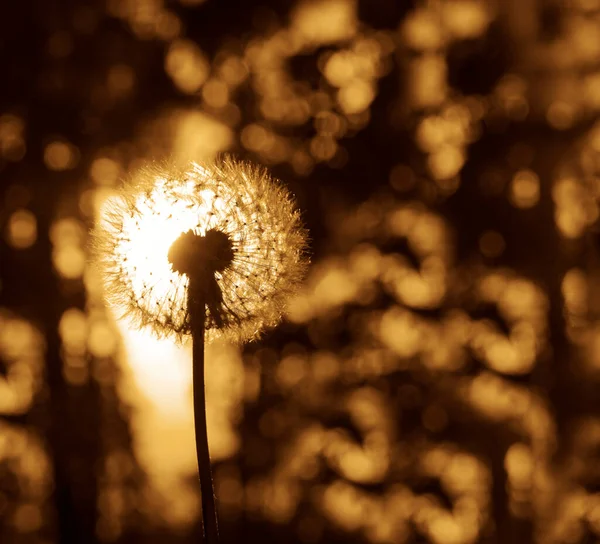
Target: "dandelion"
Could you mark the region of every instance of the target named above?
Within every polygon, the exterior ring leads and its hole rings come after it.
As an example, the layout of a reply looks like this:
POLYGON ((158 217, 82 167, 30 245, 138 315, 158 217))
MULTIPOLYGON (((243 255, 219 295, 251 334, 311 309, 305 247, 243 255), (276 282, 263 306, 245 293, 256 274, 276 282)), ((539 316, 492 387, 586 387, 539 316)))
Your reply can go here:
POLYGON ((287 299, 295 291, 306 270, 306 234, 292 196, 263 169, 228 158, 209 165, 191 164, 184 168, 162 165, 143 168, 105 210, 92 234, 95 255, 104 276, 109 300, 139 326, 147 326, 160 336, 173 336, 181 341, 188 334, 193 340, 193 379, 196 444, 201 486, 204 529, 209 544, 218 543, 218 530, 206 427, 204 384, 204 342, 219 336, 240 341, 256 338, 265 327, 274 326, 281 317, 287 299))
POLYGON ((187 295, 191 275, 195 272, 206 276, 206 328, 209 341, 219 335, 232 340, 244 341, 254 338, 263 330, 278 323, 288 299, 303 276, 306 266, 305 254, 306 234, 291 195, 262 169, 229 158, 207 167, 194 163, 187 168, 152 166, 141 170, 116 199, 112 199, 93 234, 95 251, 106 281, 108 299, 137 325, 150 327, 158 336, 175 336, 179 341, 192 332, 187 295), (220 255, 210 255, 211 251, 220 251, 220 255))

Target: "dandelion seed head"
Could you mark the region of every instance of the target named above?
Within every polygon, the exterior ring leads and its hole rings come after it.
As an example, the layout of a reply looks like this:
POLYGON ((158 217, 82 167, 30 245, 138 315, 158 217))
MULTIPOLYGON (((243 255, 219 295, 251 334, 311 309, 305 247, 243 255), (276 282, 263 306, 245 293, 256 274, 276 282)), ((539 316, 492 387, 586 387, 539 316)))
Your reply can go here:
POLYGON ((108 299, 138 326, 149 326, 159 336, 174 336, 179 340, 191 332, 187 299, 189 276, 197 266, 209 267, 214 288, 219 292, 219 300, 207 301, 205 319, 208 340, 220 335, 232 340, 244 341, 254 338, 265 328, 273 326, 278 322, 289 298, 303 277, 307 266, 306 252, 307 236, 293 198, 288 191, 262 168, 228 158, 210 164, 191 163, 182 168, 167 164, 147 166, 140 171, 105 208, 92 234, 94 253, 105 279, 108 299), (207 255, 212 259, 208 266, 203 258, 207 255))

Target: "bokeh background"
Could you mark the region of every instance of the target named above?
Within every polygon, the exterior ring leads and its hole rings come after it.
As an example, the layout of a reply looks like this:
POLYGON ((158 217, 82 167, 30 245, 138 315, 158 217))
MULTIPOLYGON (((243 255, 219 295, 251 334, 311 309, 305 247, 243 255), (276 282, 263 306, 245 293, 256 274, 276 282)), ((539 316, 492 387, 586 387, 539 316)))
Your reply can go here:
POLYGON ((192 424, 189 349, 133 329, 105 305, 102 284, 89 262, 88 235, 105 201, 129 173, 153 158, 207 159, 225 151, 266 166, 295 193, 311 236, 312 266, 301 293, 291 301, 285 322, 258 341, 241 347, 215 343, 208 351, 208 419, 223 542, 358 543, 388 544, 589 543, 600 540, 600 123, 600 1, 596 0, 238 0, 18 0, 0 6, 0 543, 200 543, 199 502, 192 424))

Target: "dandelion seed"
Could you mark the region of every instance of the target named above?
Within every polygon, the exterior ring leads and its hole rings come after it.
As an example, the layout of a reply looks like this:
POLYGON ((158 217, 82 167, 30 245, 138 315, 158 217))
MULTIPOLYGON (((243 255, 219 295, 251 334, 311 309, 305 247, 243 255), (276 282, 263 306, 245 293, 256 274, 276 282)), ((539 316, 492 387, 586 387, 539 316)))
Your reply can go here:
POLYGON ((185 169, 167 165, 155 165, 141 169, 108 206, 93 232, 95 254, 104 274, 109 300, 138 325, 147 324, 160 336, 174 335, 180 340, 192 331, 187 297, 190 272, 210 276, 205 282, 205 323, 208 339, 221 335, 231 340, 244 341, 254 338, 266 327, 275 325, 280 318, 290 295, 294 292, 306 269, 306 234, 293 199, 286 189, 270 177, 264 169, 227 158, 211 165, 189 164, 185 169))

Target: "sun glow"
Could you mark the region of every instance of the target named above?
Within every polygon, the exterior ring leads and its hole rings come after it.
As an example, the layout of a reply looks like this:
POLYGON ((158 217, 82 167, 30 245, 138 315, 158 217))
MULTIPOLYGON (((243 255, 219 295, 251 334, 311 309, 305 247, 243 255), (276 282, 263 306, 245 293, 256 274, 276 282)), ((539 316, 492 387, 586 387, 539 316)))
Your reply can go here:
MULTIPOLYGON (((119 309, 113 306, 112 312, 123 341, 120 393, 125 401, 136 408, 132 423, 135 430, 135 449, 137 457, 149 476, 154 490, 164 497, 177 496, 177 501, 170 500, 164 504, 161 514, 168 523, 183 527, 193 524, 199 509, 198 498, 193 489, 183 484, 185 476, 196 471, 191 390, 190 345, 177 345, 172 338, 157 338, 149 328, 140 329, 129 318, 119 319, 119 309)), ((141 278, 148 276, 159 278, 165 295, 172 285, 171 279, 178 283, 186 280, 171 270, 166 256, 172 243, 182 232, 196 225, 198 216, 205 217, 210 214, 209 203, 213 201, 215 209, 223 209, 211 191, 202 191, 203 204, 192 209, 172 202, 164 196, 164 185, 158 183, 149 201, 141 194, 136 200, 137 209, 145 211, 137 222, 130 218, 122 231, 131 240, 123 249, 123 255, 131 272, 139 272, 141 278), (157 204, 151 209, 150 202, 157 204)), ((241 357, 236 347, 219 343, 207 348, 210 371, 207 375, 208 419, 211 453, 214 460, 232 455, 238 447, 238 437, 233 421, 242 394, 243 374, 241 357)), ((109 212, 125 205, 121 196, 111 195, 98 205, 98 222, 106 224, 109 212)), ((141 286, 137 296, 142 295, 141 282, 136 274, 136 286, 141 286)))
MULTIPOLYGON (((211 206, 216 200, 213 191, 201 191, 203 204, 194 205, 169 193, 164 180, 160 180, 149 195, 140 195, 135 202, 136 215, 126 216, 123 220, 120 243, 115 249, 116 255, 122 263, 123 272, 131 281, 132 296, 136 299, 144 299, 149 306, 159 306, 162 301, 169 301, 173 306, 185 308, 188 278, 173 271, 167 257, 170 247, 181 234, 191 229, 203 235, 205 230, 201 225, 208 223, 207 219, 211 213, 211 206)), ((188 182, 182 190, 182 196, 191 194, 193 189, 188 182)))
MULTIPOLYGON (((134 329, 127 320, 118 320, 117 325, 122 335, 124 350, 121 369, 120 395, 135 410, 131 421, 135 432, 134 446, 137 458, 148 475, 154 489, 163 497, 168 497, 161 508, 161 516, 171 524, 182 527, 192 525, 199 511, 198 497, 193 486, 186 485, 185 477, 196 470, 193 422, 190 353, 190 347, 175 344, 171 339, 158 339, 146 329, 134 329)), ((236 346, 218 343, 207 347, 207 363, 209 367, 206 377, 207 419, 211 456, 215 460, 226 458, 234 454, 239 446, 239 439, 235 425, 237 412, 243 393, 244 374, 241 356, 236 346)))
MULTIPOLYGON (((296 289, 307 265, 304 255, 306 236, 291 195, 262 169, 228 159, 204 167, 192 162, 185 169, 169 164, 148 166, 133 175, 131 182, 99 204, 96 226, 92 234, 92 244, 106 296, 123 337, 124 359, 121 393, 137 410, 134 418, 136 455, 150 476, 153 487, 162 496, 178 497, 162 509, 162 517, 179 526, 189 525, 197 516, 197 497, 183 482, 182 476, 192 471, 195 464, 190 393, 191 374, 189 345, 179 345, 172 340, 183 340, 189 331, 187 304, 188 277, 174 270, 169 258, 174 242, 189 231, 208 240, 207 231, 215 230, 226 236, 233 256, 225 268, 215 268, 214 279, 223 300, 216 305, 207 302, 206 321, 208 341, 220 338, 242 341, 254 337, 262 328, 277 323, 290 294, 296 289)), ((240 445, 234 422, 244 391, 244 370, 239 348, 216 340, 206 346, 207 372, 206 380, 208 429, 212 457, 218 459, 232 455, 240 445)), ((202 253, 185 252, 194 264, 202 261, 202 253)))
POLYGON ((180 235, 191 230, 195 235, 202 236, 213 229, 227 235, 234 256, 224 269, 213 272, 220 298, 213 304, 207 302, 206 325, 209 341, 218 335, 238 340, 250 339, 266 326, 271 326, 279 320, 290 293, 297 287, 306 266, 304 252, 306 236, 291 196, 262 170, 227 159, 221 163, 205 167, 193 163, 185 170, 170 166, 166 168, 151 167, 141 171, 127 187, 106 206, 94 234, 97 255, 107 284, 109 299, 139 326, 151 326, 160 336, 174 334, 180 339, 189 332, 189 318, 187 306, 188 277, 175 271, 169 261, 169 250, 180 235))

